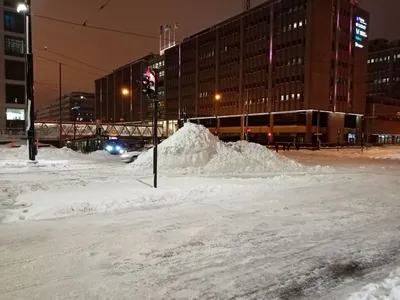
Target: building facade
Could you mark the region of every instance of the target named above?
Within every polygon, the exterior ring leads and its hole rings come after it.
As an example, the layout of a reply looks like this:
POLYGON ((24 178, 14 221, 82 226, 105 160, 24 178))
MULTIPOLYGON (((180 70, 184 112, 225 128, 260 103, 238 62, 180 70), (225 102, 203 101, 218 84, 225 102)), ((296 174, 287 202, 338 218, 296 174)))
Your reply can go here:
POLYGON ((398 99, 379 96, 367 96, 367 109, 364 124, 364 130, 365 134, 368 138, 368 142, 374 144, 400 144, 400 102, 398 99))
POLYGON ((164 57, 155 54, 151 54, 138 60, 134 61, 115 70, 106 76, 95 81, 95 115, 96 119, 105 122, 139 122, 143 123, 151 120, 153 115, 153 108, 152 103, 142 94, 142 80, 144 72, 148 69, 159 69, 159 76, 157 85, 159 93, 160 107, 160 117, 163 117, 164 82, 164 57))
POLYGON ((400 100, 400 40, 390 41, 383 39, 376 39, 369 42, 368 70, 368 94, 372 96, 395 98, 400 100))
POLYGON ((25 80, 26 73, 25 62, 25 19, 24 15, 16 13, 16 8, 18 1, 12 0, 0 0, 0 16, 2 20, 0 23, 0 34, 1 32, 0 46, 0 129, 16 129, 25 130, 26 111, 25 80))
POLYGON ((327 1, 313 0, 271 0, 187 38, 181 44, 165 51, 165 115, 167 120, 181 119, 183 115, 193 121, 214 129, 220 134, 239 135, 243 139, 246 117, 248 113, 248 126, 253 138, 260 141, 294 141, 312 142, 318 138, 324 142, 344 141, 361 133, 361 116, 365 111, 366 78, 367 72, 369 14, 356 5, 356 1, 344 0, 327 1))
POLYGON ((61 106, 61 120, 67 122, 95 122, 94 109, 94 102, 95 102, 93 93, 76 92, 72 92, 67 94, 62 97, 61 101, 58 99, 36 113, 36 119, 39 121, 60 121, 60 104, 61 106))

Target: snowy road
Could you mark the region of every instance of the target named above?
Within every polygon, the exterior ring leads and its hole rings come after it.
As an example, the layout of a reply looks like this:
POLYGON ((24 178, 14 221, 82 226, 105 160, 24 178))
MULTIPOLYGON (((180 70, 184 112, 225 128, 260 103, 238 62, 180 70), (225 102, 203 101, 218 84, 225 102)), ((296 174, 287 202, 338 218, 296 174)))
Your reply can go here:
POLYGON ((127 168, 103 167, 97 165, 90 168, 58 171, 51 170, 36 174, 30 172, 0 175, 0 189, 4 221, 0 226, 0 299, 199 299, 321 299, 350 279, 375 269, 399 265, 400 251, 400 202, 399 197, 400 169, 392 169, 387 174, 382 168, 375 171, 352 168, 335 174, 279 176, 268 176, 264 178, 247 178, 165 177, 160 179, 160 190, 153 190, 141 182, 151 183, 151 177, 138 180, 127 175, 127 168))

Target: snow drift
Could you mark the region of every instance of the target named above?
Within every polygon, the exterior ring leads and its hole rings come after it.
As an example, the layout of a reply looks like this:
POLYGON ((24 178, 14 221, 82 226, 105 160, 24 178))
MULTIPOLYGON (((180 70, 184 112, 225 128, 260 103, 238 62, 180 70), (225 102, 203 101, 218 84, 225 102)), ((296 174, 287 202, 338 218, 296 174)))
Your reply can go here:
MULTIPOLYGON (((310 169, 294 161, 275 153, 262 145, 241 141, 234 143, 225 143, 221 141, 206 128, 204 126, 191 123, 187 123, 173 135, 158 146, 158 166, 161 172, 169 172, 176 171, 188 173, 195 173, 199 172, 212 173, 254 173, 277 172, 296 172, 310 170, 310 169)), ((152 172, 153 160, 153 151, 149 150, 138 157, 138 158, 131 166, 135 173, 148 174, 152 172)))
POLYGON ((360 292, 355 293, 350 296, 347 300, 400 300, 400 268, 395 271, 395 272, 391 273, 389 277, 382 282, 378 284, 369 284, 363 287, 360 292))
MULTIPOLYGON (((103 151, 99 151, 89 154, 82 154, 65 147, 60 149, 53 147, 44 147, 38 149, 38 154, 36 157, 39 166, 59 166, 67 167, 72 164, 97 161, 106 161, 111 156, 103 151)), ((0 147, 0 167, 14 168, 27 166, 28 156, 28 147, 24 145, 24 146, 13 148, 6 146, 0 147)))

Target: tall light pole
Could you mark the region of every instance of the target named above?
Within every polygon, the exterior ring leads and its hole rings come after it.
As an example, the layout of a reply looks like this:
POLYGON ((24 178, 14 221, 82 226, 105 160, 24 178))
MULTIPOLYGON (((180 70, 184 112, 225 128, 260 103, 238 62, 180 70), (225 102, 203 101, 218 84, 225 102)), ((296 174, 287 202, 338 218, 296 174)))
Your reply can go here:
POLYGON ((32 43, 32 37, 31 14, 31 0, 25 0, 25 2, 17 4, 17 12, 25 15, 26 37, 26 49, 25 53, 26 67, 26 96, 28 108, 28 117, 27 132, 29 155, 29 160, 34 161, 37 153, 37 150, 35 142, 35 136, 34 121, 35 117, 34 108, 34 85, 33 66, 32 43))
POLYGON ((215 98, 216 104, 215 114, 216 122, 216 129, 217 133, 219 131, 218 120, 219 109, 221 97, 221 95, 217 93, 214 98, 215 98))

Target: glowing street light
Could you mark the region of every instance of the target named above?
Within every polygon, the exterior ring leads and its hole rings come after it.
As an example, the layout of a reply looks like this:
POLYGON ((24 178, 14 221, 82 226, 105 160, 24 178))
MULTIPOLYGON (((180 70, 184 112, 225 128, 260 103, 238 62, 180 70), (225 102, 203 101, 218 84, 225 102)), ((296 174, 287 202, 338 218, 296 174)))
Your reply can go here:
POLYGON ((121 91, 122 95, 126 96, 129 95, 129 90, 127 88, 123 88, 121 91))
POLYGON ((19 3, 17 6, 17 12, 23 14, 28 12, 28 5, 25 3, 19 3))
POLYGON ((220 94, 216 94, 215 96, 215 100, 219 101, 221 99, 221 95, 220 94))

